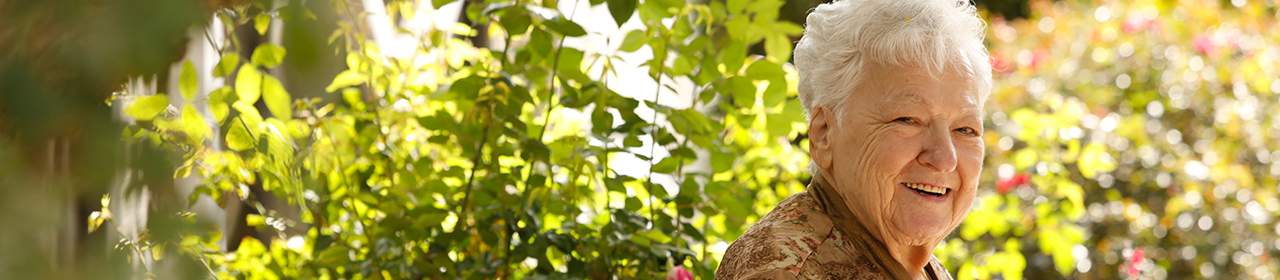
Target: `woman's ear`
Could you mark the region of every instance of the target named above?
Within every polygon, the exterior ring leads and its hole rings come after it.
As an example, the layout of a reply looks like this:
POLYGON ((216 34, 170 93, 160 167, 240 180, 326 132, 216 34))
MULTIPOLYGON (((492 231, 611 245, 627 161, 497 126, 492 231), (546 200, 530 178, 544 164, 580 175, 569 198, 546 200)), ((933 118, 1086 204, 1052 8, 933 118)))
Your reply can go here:
POLYGON ((809 148, 811 157, 821 170, 826 170, 831 167, 833 158, 832 157, 831 143, 828 136, 831 130, 831 126, 829 122, 832 118, 829 118, 830 110, 828 110, 821 105, 815 105, 811 111, 809 138, 809 148))

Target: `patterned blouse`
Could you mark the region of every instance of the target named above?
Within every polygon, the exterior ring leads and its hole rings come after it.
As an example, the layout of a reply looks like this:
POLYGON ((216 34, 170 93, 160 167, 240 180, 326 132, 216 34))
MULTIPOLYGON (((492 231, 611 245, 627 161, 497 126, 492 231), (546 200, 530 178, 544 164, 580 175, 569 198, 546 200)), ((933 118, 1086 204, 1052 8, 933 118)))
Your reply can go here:
MULTIPOLYGON (((730 245, 716 273, 715 280, 760 279, 890 279, 890 274, 881 269, 868 255, 856 249, 849 236, 834 228, 831 217, 823 210, 822 205, 808 190, 788 197, 754 225, 742 236, 730 245)), ((932 257, 925 269, 927 278, 935 279, 951 279, 950 275, 936 257, 932 257)))

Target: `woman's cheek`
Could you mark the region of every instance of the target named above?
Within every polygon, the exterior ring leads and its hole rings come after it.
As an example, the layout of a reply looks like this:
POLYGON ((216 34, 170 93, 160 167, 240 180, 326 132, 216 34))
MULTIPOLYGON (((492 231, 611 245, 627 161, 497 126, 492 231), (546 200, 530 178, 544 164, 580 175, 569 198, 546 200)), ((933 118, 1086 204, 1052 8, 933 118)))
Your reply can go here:
POLYGON ((962 178, 966 184, 976 185, 978 178, 983 167, 983 162, 985 154, 985 145, 979 141, 967 141, 970 143, 962 143, 957 146, 958 168, 962 174, 962 178))

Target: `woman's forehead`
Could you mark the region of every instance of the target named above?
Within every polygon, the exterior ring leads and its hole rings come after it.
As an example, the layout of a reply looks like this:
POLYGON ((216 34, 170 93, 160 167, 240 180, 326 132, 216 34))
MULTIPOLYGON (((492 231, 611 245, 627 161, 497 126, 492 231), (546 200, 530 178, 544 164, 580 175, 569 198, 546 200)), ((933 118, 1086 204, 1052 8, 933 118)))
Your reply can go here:
POLYGON ((860 91, 867 93, 872 93, 869 100, 878 105, 905 104, 917 104, 929 107, 936 105, 947 105, 965 107, 981 107, 981 102, 979 98, 977 84, 972 75, 954 70, 930 73, 919 68, 903 67, 890 67, 878 69, 866 78, 860 91))
POLYGON ((982 115, 982 107, 975 90, 960 90, 949 92, 938 92, 935 94, 920 94, 914 91, 884 91, 881 95, 882 100, 879 103, 879 108, 891 109, 907 106, 930 108, 948 108, 957 109, 961 115, 982 115))

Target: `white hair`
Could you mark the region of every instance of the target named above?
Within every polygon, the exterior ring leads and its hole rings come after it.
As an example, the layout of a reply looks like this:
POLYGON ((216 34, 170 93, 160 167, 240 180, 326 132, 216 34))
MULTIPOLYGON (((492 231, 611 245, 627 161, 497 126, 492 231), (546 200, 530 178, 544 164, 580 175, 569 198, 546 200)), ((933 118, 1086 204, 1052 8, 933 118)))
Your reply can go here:
MULTIPOLYGON (((962 70, 977 91, 980 104, 985 103, 991 89, 992 79, 990 60, 984 41, 986 24, 977 13, 973 5, 964 0, 836 0, 831 3, 819 5, 808 15, 804 35, 795 47, 794 62, 799 72, 798 92, 807 120, 811 120, 812 109, 817 105, 822 105, 837 116, 843 116, 845 100, 862 81, 865 69, 872 63, 900 67, 924 67, 932 77, 938 78, 946 71, 962 70)), ((810 170, 813 176, 820 176, 816 164, 811 163, 810 170)))

